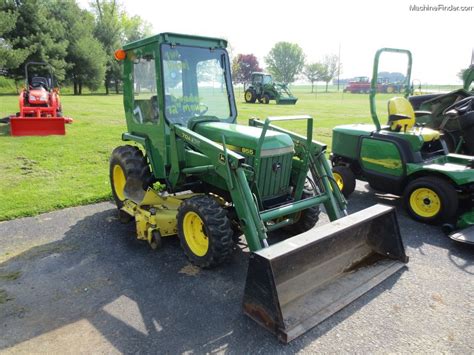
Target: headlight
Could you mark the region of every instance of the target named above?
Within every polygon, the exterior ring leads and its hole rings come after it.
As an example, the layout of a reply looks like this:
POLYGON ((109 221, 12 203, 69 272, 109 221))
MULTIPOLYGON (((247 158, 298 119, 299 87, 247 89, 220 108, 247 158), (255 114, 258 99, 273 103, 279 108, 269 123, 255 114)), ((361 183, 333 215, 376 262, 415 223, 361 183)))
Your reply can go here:
POLYGON ((48 97, 49 96, 45 93, 41 95, 40 100, 43 101, 47 101, 48 97))
POLYGON ((36 101, 36 97, 33 95, 29 95, 29 101, 36 101))

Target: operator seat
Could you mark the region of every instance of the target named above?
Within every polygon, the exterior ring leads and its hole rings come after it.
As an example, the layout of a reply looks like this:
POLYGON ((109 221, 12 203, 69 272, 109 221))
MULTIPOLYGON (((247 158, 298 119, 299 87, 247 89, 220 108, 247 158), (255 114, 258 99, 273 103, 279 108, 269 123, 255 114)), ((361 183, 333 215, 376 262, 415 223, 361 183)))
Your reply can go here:
POLYGON ((48 82, 46 78, 42 77, 33 77, 31 80, 31 87, 34 89, 42 88, 48 91, 50 90, 48 82))
MULTIPOLYGON (((405 97, 393 97, 388 102, 388 124, 390 128, 390 131, 397 132, 405 132, 403 133, 418 135, 422 136, 424 142, 431 142, 440 138, 440 132, 426 127, 415 127, 416 120, 415 119, 416 114, 410 102, 405 97)), ((427 112, 419 112, 422 114, 427 114, 427 112)))

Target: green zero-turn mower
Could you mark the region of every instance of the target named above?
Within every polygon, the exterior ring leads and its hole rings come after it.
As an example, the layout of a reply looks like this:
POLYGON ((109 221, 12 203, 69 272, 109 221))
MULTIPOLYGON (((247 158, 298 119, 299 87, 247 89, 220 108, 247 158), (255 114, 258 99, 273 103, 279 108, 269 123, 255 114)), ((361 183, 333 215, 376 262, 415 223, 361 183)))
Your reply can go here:
POLYGON ((387 193, 403 196, 406 207, 410 215, 416 220, 427 223, 443 225, 443 229, 450 233, 451 238, 461 242, 474 243, 474 227, 468 227, 474 224, 473 198, 474 194, 474 157, 456 154, 450 154, 440 132, 415 123, 415 116, 426 112, 415 112, 407 99, 403 97, 394 97, 388 101, 388 123, 384 127, 380 123, 377 115, 375 101, 378 67, 380 55, 385 52, 400 53, 408 55, 408 64, 405 92, 408 96, 411 72, 412 58, 410 50, 384 48, 377 51, 375 56, 370 96, 370 107, 373 124, 358 124, 337 126, 333 130, 331 161, 333 166, 333 175, 346 198, 354 191, 356 179, 367 181, 373 189, 387 193))
POLYGON ((293 105, 297 103, 298 98, 293 95, 288 87, 288 85, 280 83, 274 83, 271 75, 266 73, 257 72, 253 72, 251 76, 252 81, 250 86, 245 91, 244 96, 246 103, 254 103, 257 101, 264 104, 269 104, 270 100, 275 100, 277 105, 293 105))
POLYGON ((237 240, 244 234, 250 254, 243 304, 244 312, 287 343, 348 304, 404 266, 407 261, 394 209, 380 204, 346 217, 346 202, 333 178, 330 165, 325 157, 326 145, 312 140, 313 120, 310 116, 272 117, 265 120, 252 119, 249 126, 236 124, 237 113, 225 40, 168 33, 164 33, 131 43, 116 51, 115 57, 123 63, 124 105, 128 131, 121 136, 129 144, 114 149, 110 161, 110 179, 121 222, 135 220, 137 238, 147 241, 154 248, 160 247, 163 238, 178 235, 183 251, 191 263, 203 268, 211 268, 229 260, 237 240), (308 135, 302 136, 278 127, 276 123, 286 121, 306 121, 308 135), (321 204, 332 222, 312 230, 319 217, 321 204), (286 231, 287 239, 274 243, 267 233, 279 229, 286 231))

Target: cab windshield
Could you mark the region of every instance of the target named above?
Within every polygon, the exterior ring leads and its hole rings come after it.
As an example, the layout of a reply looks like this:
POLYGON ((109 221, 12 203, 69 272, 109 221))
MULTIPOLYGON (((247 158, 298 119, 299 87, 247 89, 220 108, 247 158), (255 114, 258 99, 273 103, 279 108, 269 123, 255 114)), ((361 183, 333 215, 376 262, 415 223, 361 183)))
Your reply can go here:
POLYGON ((215 49, 185 46, 172 46, 164 43, 161 48, 163 67, 163 78, 165 98, 165 116, 169 122, 186 125, 191 118, 200 117, 210 117, 228 121, 232 116, 230 88, 231 84, 226 61, 226 52, 221 49, 215 49))
POLYGON ((272 82, 272 76, 270 75, 264 75, 263 78, 263 84, 272 84, 273 80, 272 82))

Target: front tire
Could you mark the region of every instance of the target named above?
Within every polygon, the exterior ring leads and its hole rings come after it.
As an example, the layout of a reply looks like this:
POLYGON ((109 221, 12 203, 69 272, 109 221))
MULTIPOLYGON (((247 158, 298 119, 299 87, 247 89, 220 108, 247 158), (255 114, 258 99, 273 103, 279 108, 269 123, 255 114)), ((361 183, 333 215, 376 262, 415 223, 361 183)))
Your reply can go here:
POLYGON ((342 193, 346 198, 352 194, 355 189, 356 181, 355 175, 352 170, 348 167, 344 166, 335 166, 332 170, 335 181, 342 193))
MULTIPOLYGON (((293 224, 284 227, 284 230, 291 235, 297 235, 305 232, 311 229, 316 225, 319 220, 319 216, 321 211, 319 205, 316 205, 297 213, 295 218, 296 220, 293 224)), ((318 191, 314 188, 308 177, 305 183, 302 198, 304 199, 312 197, 316 195, 318 191)))
POLYGON ((192 264, 202 268, 212 268, 229 260, 233 250, 233 233, 230 221, 227 216, 227 212, 212 198, 208 196, 197 196, 184 201, 179 208, 177 217, 178 233, 182 248, 185 254, 192 264))
POLYGON ((114 149, 111 156, 109 174, 113 197, 119 210, 122 208, 125 200, 125 187, 127 179, 134 178, 141 181, 143 189, 145 190, 152 184, 152 177, 147 160, 140 149, 136 146, 124 145, 114 149))
POLYGON ((404 192, 404 201, 408 212, 412 218, 423 223, 434 224, 439 224, 450 221, 456 214, 459 202, 457 193, 454 187, 447 181, 441 178, 435 177, 422 177, 416 179, 409 183, 404 192))
POLYGON ((257 98, 256 92, 254 90, 250 89, 249 89, 247 90, 246 90, 244 95, 246 103, 255 103, 257 98))

